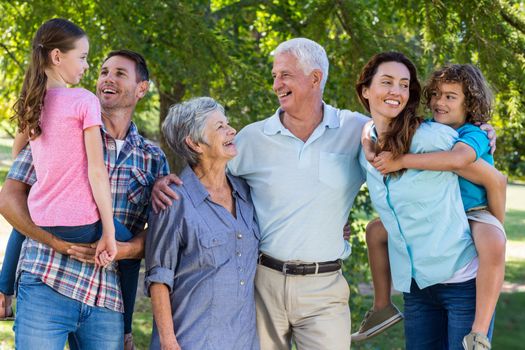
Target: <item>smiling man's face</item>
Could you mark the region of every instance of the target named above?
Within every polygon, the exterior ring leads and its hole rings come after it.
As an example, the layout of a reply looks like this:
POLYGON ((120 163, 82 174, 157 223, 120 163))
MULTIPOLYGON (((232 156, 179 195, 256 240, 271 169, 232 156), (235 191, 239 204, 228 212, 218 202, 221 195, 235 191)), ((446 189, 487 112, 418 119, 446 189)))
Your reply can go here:
POLYGON ((305 105, 309 103, 320 90, 319 86, 315 83, 314 70, 306 75, 297 58, 293 55, 289 53, 283 53, 276 56, 273 64, 272 75, 274 80, 273 85, 273 89, 277 96, 282 110, 294 116, 305 105))
POLYGON ((100 101, 102 108, 107 111, 113 109, 134 107, 138 101, 143 95, 140 88, 140 84, 144 82, 138 82, 136 70, 136 65, 134 61, 126 57, 117 55, 109 58, 102 65, 97 83, 96 93, 100 101))

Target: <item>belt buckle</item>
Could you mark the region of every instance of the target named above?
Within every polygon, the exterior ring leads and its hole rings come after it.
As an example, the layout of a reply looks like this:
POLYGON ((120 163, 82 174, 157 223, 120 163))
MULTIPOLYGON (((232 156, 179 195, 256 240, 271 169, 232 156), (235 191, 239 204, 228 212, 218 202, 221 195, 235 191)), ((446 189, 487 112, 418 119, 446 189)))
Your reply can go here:
POLYGON ((287 275, 287 266, 286 268, 287 262, 283 262, 282 271, 283 274, 286 275, 287 275))

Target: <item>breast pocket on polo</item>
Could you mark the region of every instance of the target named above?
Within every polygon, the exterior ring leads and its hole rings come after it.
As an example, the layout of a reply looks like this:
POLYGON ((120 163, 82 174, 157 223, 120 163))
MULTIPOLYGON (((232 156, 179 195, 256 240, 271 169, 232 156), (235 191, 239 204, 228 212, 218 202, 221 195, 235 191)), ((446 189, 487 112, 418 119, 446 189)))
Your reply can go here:
POLYGON ((129 181, 128 186, 127 196, 129 201, 134 204, 138 206, 146 206, 149 204, 151 193, 151 189, 153 185, 155 179, 151 174, 144 171, 138 168, 132 168, 132 175, 129 181))
POLYGON ((335 189, 343 189, 349 186, 350 182, 350 162, 351 158, 349 154, 344 154, 324 152, 320 152, 319 167, 319 180, 323 183, 335 189))
POLYGON ((232 258, 234 253, 231 246, 227 232, 201 232, 198 237, 201 248, 201 263, 205 266, 219 267, 225 264, 232 258))

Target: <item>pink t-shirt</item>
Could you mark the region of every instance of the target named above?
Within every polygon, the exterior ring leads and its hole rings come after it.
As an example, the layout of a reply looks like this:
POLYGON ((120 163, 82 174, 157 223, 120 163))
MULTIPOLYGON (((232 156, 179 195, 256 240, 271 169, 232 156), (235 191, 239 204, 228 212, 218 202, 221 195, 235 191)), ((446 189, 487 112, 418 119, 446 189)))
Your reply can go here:
POLYGON ((30 143, 37 181, 31 188, 28 198, 28 206, 33 221, 40 226, 77 226, 91 224, 100 219, 96 204, 94 200, 88 177, 87 157, 84 142, 83 130, 93 126, 102 126, 99 100, 93 93, 81 88, 54 88, 47 90, 41 117, 42 134, 30 143))

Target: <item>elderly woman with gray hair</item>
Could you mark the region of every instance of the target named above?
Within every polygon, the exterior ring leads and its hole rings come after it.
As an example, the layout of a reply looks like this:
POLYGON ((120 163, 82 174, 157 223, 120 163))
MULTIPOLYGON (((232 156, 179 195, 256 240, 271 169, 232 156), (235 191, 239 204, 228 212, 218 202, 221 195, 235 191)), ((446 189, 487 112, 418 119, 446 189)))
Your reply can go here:
POLYGON ((244 181, 226 173, 226 163, 238 154, 233 142, 236 132, 228 123, 223 107, 211 98, 201 97, 171 107, 162 129, 169 146, 189 164, 180 175, 183 185, 172 188, 181 198, 164 211, 150 216, 148 236, 146 242, 146 265, 145 290, 151 297, 155 320, 150 349, 259 349, 255 320, 254 278, 257 261, 259 232, 248 187, 244 181))

